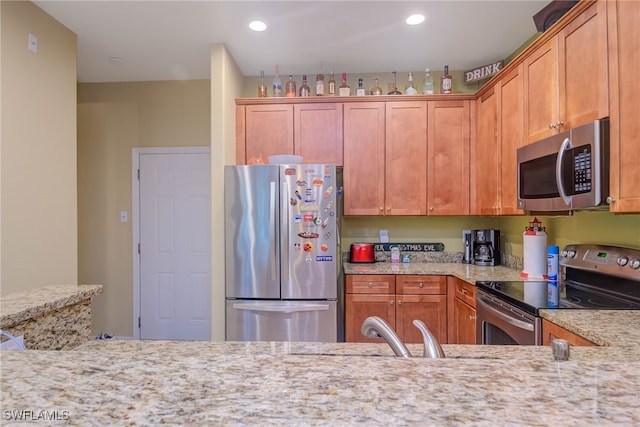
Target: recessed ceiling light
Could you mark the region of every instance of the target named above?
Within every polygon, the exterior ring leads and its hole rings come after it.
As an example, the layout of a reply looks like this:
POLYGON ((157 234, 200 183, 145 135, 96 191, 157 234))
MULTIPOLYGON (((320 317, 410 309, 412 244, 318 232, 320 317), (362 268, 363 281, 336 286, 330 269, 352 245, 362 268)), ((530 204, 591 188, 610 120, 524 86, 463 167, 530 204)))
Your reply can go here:
POLYGON ((417 25, 425 21, 425 16, 420 14, 413 14, 406 18, 405 22, 409 25, 417 25))
POLYGON ((264 22, 256 20, 257 21, 253 21, 249 24, 249 28, 254 31, 259 32, 266 30, 267 26, 264 22))
POLYGON ((114 64, 118 64, 123 63, 126 61, 122 58, 118 57, 110 57, 108 61, 114 64))

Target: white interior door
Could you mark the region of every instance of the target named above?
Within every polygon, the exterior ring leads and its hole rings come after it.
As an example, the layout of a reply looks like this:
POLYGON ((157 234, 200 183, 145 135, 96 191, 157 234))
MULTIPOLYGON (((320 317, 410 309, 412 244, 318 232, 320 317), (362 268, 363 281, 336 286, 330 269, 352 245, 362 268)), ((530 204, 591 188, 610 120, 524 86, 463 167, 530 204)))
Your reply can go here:
POLYGON ((142 153, 139 162, 140 298, 140 339, 209 340, 211 336, 211 324, 210 195, 210 155, 206 153, 172 154, 142 153))

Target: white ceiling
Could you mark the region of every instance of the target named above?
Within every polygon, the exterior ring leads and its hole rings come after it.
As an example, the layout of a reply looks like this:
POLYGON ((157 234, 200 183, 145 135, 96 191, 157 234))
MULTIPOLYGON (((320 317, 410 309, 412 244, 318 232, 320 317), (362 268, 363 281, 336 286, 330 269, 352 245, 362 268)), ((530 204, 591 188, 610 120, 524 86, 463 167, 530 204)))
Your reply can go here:
POLYGON ((414 1, 183 1, 69 1, 42 0, 33 2, 78 35, 78 81, 83 82, 136 81, 210 78, 210 44, 224 43, 245 76, 257 76, 261 70, 273 75, 273 64, 280 64, 281 74, 316 74, 321 63, 326 74, 332 68, 338 73, 365 73, 421 70, 427 67, 440 70, 447 63, 451 69, 466 70, 505 58, 536 32, 532 16, 547 4, 547 0, 484 1, 480 0, 414 1), (404 20, 410 13, 423 13, 428 19, 414 28, 405 24, 404 20), (256 18, 265 21, 269 27, 265 32, 256 33, 248 29, 248 23, 256 18), (123 63, 111 63, 109 57, 123 58, 123 63))

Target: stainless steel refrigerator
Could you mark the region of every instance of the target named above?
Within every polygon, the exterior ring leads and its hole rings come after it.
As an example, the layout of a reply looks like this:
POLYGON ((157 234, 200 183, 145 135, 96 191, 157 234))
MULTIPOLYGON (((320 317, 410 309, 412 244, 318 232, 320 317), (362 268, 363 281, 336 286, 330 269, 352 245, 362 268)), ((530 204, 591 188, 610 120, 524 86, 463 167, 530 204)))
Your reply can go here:
POLYGON ((269 165, 225 166, 226 327, 226 339, 230 341, 301 341, 334 342, 343 340, 343 311, 340 250, 339 245, 339 224, 341 212, 341 179, 337 179, 335 165, 296 164, 292 165, 269 165))

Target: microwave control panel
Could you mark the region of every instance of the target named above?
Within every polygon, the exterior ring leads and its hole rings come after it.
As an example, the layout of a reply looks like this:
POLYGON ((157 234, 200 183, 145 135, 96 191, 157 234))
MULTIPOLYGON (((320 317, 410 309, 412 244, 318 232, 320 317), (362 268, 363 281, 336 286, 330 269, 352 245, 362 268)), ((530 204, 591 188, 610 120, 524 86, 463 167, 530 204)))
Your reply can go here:
POLYGON ((585 145, 583 146, 574 148, 572 152, 574 171, 574 190, 573 194, 580 194, 590 192, 592 189, 592 166, 591 145, 585 145))

